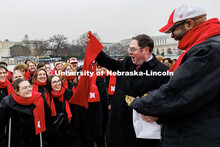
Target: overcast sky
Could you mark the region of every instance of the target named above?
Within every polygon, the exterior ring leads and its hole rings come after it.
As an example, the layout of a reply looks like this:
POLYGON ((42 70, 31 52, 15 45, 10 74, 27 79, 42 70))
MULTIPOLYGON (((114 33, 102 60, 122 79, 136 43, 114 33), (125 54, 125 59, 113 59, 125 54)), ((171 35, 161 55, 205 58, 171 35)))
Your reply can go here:
POLYGON ((11 41, 20 41, 24 38, 24 34, 28 34, 30 39, 48 39, 54 35, 60 34, 66 36, 69 41, 78 39, 77 38, 82 34, 90 30, 93 32, 97 32, 104 42, 118 42, 124 39, 130 38, 138 34, 147 34, 151 36, 163 35, 158 30, 164 25, 166 24, 170 15, 174 9, 184 3, 192 2, 199 4, 205 8, 208 14, 207 18, 211 18, 215 17, 220 18, 220 0, 1 0, 1 5, 0 12, 1 16, 0 27, 0 40, 8 39, 11 41))

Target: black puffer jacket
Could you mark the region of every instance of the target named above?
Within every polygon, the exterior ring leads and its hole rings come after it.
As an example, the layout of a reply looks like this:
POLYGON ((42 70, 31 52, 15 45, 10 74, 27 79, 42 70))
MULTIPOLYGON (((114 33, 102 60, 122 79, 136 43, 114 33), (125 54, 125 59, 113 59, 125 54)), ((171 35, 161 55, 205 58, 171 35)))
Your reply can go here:
MULTIPOLYGON (((8 146, 9 118, 11 118, 11 147, 40 147, 40 134, 36 135, 35 132, 34 118, 33 114, 33 110, 36 106, 34 104, 30 105, 21 105, 15 102, 15 101, 12 96, 13 95, 10 95, 3 98, 0 103, 0 119, 1 117, 0 126, 0 147, 4 147, 8 146), (5 127, 6 129, 6 134, 5 131, 5 127)), ((45 114, 46 131, 42 133, 42 137, 43 147, 47 147, 47 139, 48 135, 47 135, 50 124, 50 110, 46 102, 44 100, 45 114)))
POLYGON ((204 42, 193 47, 186 53, 178 69, 174 72, 174 76, 172 76, 167 84, 160 87, 159 89, 152 92, 146 97, 139 99, 135 99, 130 107, 135 109, 139 112, 148 115, 158 116, 164 120, 163 128, 162 141, 161 145, 167 147, 193 147, 197 146, 218 147, 220 146, 220 80, 219 76, 220 74, 220 35, 209 38, 209 39, 204 42))

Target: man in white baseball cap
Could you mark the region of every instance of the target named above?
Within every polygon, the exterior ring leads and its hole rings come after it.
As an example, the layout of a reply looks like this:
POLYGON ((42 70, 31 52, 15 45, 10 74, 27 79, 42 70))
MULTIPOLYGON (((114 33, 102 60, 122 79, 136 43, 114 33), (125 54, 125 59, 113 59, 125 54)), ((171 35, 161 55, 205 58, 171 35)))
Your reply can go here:
POLYGON ((205 9, 202 7, 198 5, 192 4, 184 4, 174 10, 170 16, 170 17, 167 24, 164 27, 159 30, 160 32, 171 33, 176 27, 184 24, 183 22, 186 22, 187 19, 194 19, 194 20, 199 18, 203 18, 204 21, 206 18, 207 13, 205 9))
POLYGON ((131 104, 131 108, 144 115, 158 117, 162 120, 163 126, 161 142, 161 147, 181 147, 179 146, 187 147, 204 146, 215 147, 220 146, 220 89, 219 91, 220 83, 220 22, 216 17, 208 20, 206 18, 206 11, 202 7, 195 4, 183 4, 183 5, 175 9, 170 16, 168 23, 164 27, 160 29, 160 32, 171 33, 171 37, 179 41, 178 49, 186 50, 178 59, 169 71, 173 71, 174 75, 170 77, 170 79, 167 84, 162 85, 159 89, 149 92, 147 96, 134 100, 131 104))
POLYGON ((75 70, 77 70, 78 66, 78 63, 77 58, 73 57, 69 59, 69 63, 72 65, 75 70))

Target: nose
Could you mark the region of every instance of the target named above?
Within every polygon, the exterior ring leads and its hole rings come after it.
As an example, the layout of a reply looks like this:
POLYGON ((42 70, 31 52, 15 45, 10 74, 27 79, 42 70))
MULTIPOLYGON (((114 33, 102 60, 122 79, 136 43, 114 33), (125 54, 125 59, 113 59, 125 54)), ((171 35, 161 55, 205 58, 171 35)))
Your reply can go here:
POLYGON ((129 55, 132 55, 133 53, 130 49, 129 51, 129 55))

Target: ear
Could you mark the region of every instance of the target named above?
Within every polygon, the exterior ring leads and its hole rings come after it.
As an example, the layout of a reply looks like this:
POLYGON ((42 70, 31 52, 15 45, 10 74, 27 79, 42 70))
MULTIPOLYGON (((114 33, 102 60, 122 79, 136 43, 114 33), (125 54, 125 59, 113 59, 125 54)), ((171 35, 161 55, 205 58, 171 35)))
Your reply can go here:
POLYGON ((149 47, 148 46, 144 48, 144 50, 146 53, 149 52, 149 47))
POLYGON ((192 30, 195 26, 195 22, 191 19, 188 19, 184 25, 185 29, 188 31, 192 30))
POLYGON ((20 95, 20 92, 15 90, 13 91, 18 95, 20 95))

